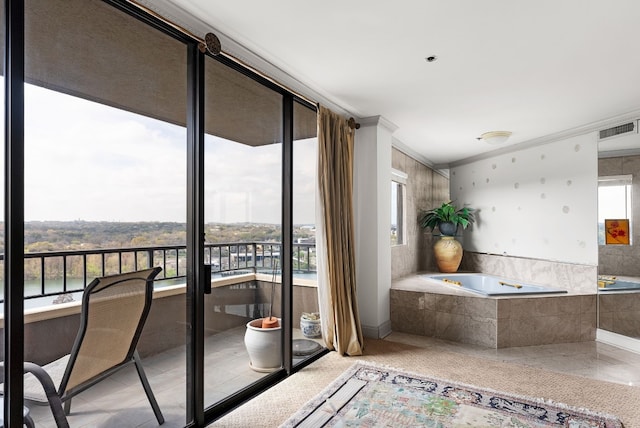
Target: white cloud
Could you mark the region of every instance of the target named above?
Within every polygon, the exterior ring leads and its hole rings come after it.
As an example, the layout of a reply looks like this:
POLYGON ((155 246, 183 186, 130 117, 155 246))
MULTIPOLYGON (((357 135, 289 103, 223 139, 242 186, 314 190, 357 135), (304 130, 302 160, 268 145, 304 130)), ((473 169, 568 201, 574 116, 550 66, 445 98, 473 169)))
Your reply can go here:
POLYGON ((186 165, 185 131, 181 128, 120 110, 30 86, 25 97, 25 218, 29 220, 71 220, 75 219, 117 221, 185 221, 186 165))
MULTIPOLYGON (((186 133, 184 128, 33 86, 27 85, 25 92, 25 220, 150 221, 186 221, 186 133)), ((207 135, 205 142, 205 221, 279 223, 281 218, 281 145, 251 147, 207 135)), ((294 146, 294 223, 314 223, 315 146, 313 141, 297 141, 294 146)))

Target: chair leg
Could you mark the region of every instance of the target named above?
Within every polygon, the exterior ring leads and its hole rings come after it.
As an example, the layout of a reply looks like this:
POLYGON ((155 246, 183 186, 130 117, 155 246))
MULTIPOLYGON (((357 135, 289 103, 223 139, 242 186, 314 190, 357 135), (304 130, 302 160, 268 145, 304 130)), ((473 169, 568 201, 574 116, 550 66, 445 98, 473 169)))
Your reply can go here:
POLYGON ((27 428, 35 428, 35 424, 31 416, 28 415, 24 417, 24 426, 25 424, 27 428))
POLYGON ((135 366, 144 389, 148 399, 152 407, 154 413, 159 424, 162 425, 165 421, 158 404, 152 391, 149 383, 145 373, 137 350, 135 350, 133 355, 134 359, 135 366))
POLYGON ((69 415, 70 414, 71 404, 71 398, 69 398, 64 401, 64 411, 65 415, 69 415))

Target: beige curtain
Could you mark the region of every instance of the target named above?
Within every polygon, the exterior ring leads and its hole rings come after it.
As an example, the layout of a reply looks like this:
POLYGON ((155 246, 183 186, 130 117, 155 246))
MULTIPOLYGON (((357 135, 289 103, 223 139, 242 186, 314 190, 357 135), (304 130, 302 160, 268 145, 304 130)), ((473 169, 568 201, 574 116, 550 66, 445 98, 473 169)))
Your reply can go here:
POLYGON ((317 240, 318 288, 323 337, 326 345, 329 349, 334 349, 341 354, 362 355, 363 340, 357 305, 355 258, 354 252, 355 248, 353 204, 353 173, 354 131, 349 128, 347 120, 320 105, 318 117, 318 147, 317 240))

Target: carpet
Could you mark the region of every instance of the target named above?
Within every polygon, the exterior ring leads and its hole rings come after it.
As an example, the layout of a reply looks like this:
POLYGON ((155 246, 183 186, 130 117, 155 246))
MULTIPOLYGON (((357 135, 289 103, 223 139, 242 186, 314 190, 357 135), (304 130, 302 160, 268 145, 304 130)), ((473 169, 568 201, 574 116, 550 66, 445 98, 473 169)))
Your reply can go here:
POLYGON ((511 394, 545 398, 577 407, 581 407, 618 416, 626 428, 640 428, 640 387, 602 381, 511 363, 446 351, 435 346, 423 347, 391 340, 365 339, 365 346, 362 357, 344 357, 335 352, 331 352, 213 423, 211 426, 217 428, 278 427, 335 380, 359 359, 390 367, 402 367, 414 372, 507 392, 511 394))
POLYGON ((525 427, 618 428, 622 427, 620 420, 614 416, 550 401, 505 393, 449 380, 436 378, 362 361, 358 361, 290 418, 282 424, 281 428, 352 427, 456 427, 460 426, 481 427, 525 427))

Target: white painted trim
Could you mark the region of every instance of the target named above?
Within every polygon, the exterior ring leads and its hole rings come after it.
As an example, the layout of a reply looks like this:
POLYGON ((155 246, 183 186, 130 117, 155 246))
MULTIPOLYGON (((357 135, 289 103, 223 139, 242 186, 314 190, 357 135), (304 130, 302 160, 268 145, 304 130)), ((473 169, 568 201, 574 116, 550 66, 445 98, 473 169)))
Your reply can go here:
POLYGON ((640 340, 608 331, 607 330, 597 329, 596 332, 596 341, 621 348, 626 350, 640 354, 640 340))
POLYGON ((391 180, 406 185, 408 178, 408 174, 404 172, 394 168, 392 168, 391 171, 391 180))
MULTIPOLYGON (((636 119, 640 116, 640 109, 626 114, 588 124, 552 134, 520 143, 505 147, 453 162, 447 165, 449 167, 464 165, 480 160, 491 158, 503 154, 510 153, 533 147, 539 146, 555 142, 569 138, 594 132, 628 121, 636 119)), ((597 139, 594 135, 594 144, 597 144, 597 139)), ((446 165, 436 165, 436 167, 443 167, 446 165)))
POLYGON ((360 118, 359 123, 363 126, 378 126, 382 127, 388 131, 392 134, 399 128, 392 122, 382 116, 378 115, 379 116, 375 116, 360 118))
POLYGON ((392 331, 391 329, 391 325, 390 321, 384 321, 381 325, 377 326, 369 326, 363 325, 361 326, 364 339, 365 338, 382 339, 389 335, 392 331))
POLYGON ((620 150, 606 151, 602 151, 598 152, 598 157, 601 158, 623 157, 626 156, 635 156, 640 155, 640 148, 635 149, 628 149, 620 150))

